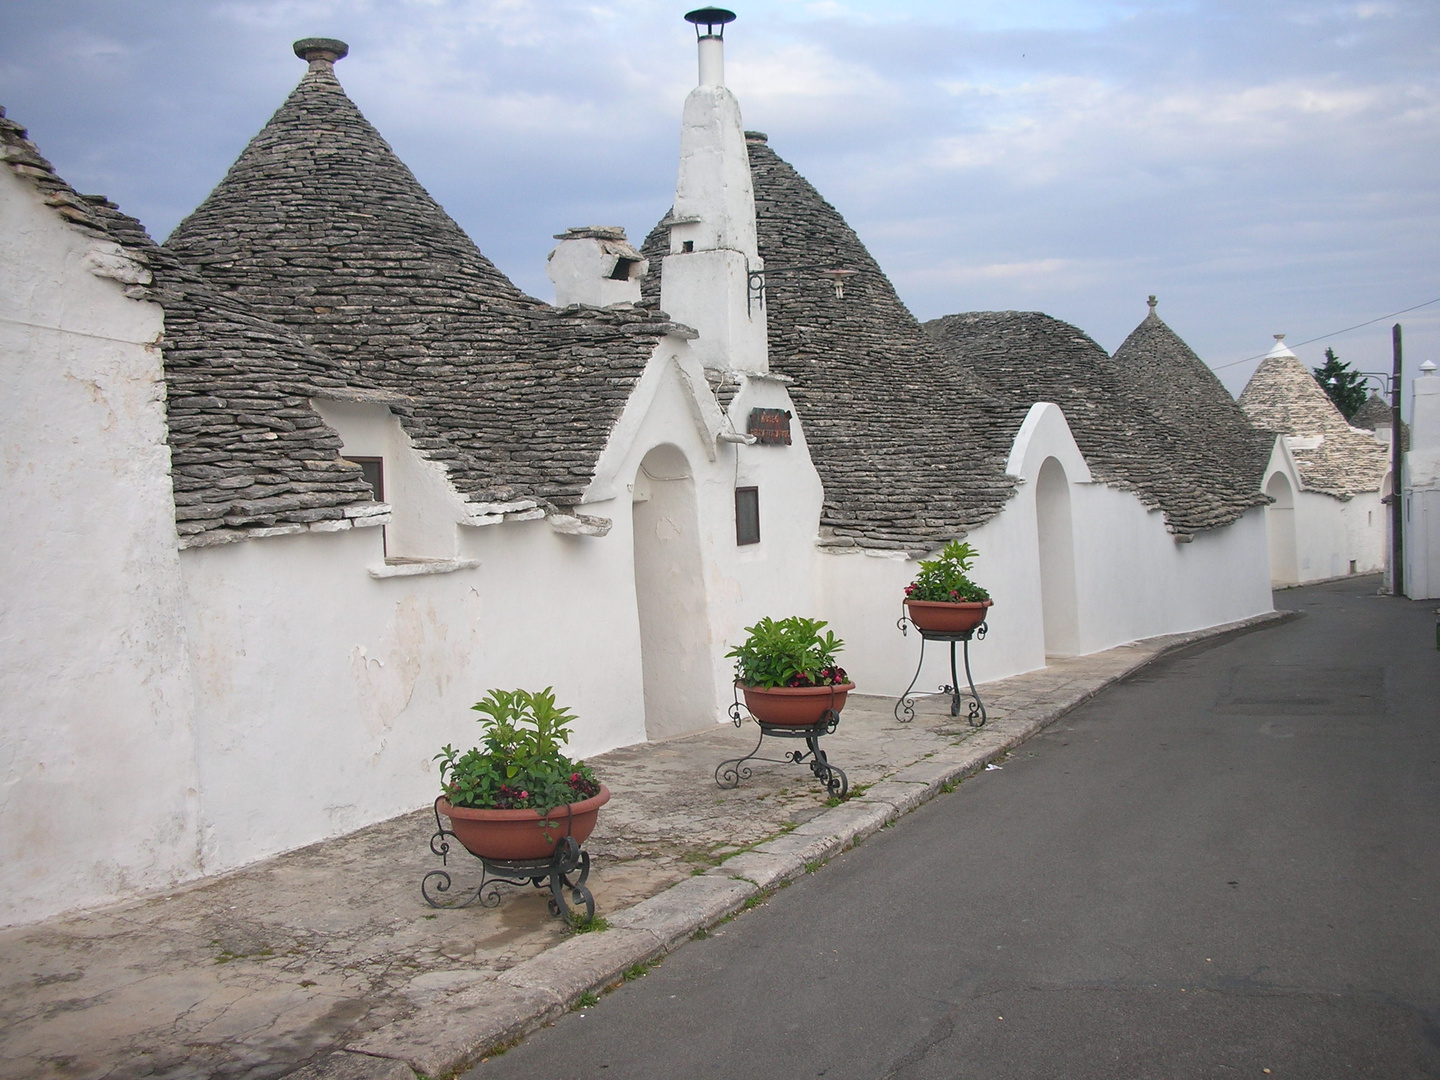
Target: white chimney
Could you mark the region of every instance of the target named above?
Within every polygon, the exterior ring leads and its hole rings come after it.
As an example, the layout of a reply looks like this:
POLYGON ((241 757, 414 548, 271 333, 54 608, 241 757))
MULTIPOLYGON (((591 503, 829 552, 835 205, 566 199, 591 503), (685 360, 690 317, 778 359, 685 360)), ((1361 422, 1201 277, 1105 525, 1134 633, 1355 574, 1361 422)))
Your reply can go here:
POLYGON ((724 86, 723 34, 725 25, 735 20, 735 13, 719 8, 702 8, 687 13, 684 18, 696 27, 698 43, 699 86, 724 86))
POLYGON ((684 105, 677 189, 669 224, 670 246, 662 268, 661 308, 676 321, 694 328, 701 335, 691 345, 706 367, 761 372, 768 370, 762 263, 758 254, 753 192, 743 123, 738 102, 723 83, 723 30, 735 17, 731 11, 703 7, 684 16, 696 27, 699 56, 699 84, 688 96, 684 105))
POLYGON ((556 306, 562 307, 574 304, 602 307, 625 303, 637 304, 641 297, 641 282, 649 263, 628 243, 623 227, 590 226, 570 229, 554 238, 562 242, 547 256, 547 273, 556 288, 556 306))

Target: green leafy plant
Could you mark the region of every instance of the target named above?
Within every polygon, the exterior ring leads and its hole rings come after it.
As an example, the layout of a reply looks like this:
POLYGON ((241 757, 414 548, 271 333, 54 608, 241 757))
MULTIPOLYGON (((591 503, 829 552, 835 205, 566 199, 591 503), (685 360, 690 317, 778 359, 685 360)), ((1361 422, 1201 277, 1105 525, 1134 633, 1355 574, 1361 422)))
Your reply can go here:
POLYGON ((599 794, 599 784, 588 765, 569 759, 563 752, 575 715, 557 704, 551 687, 538 692, 493 690, 471 708, 483 715, 481 744, 463 753, 447 744, 435 758, 440 764, 442 791, 452 806, 482 809, 530 808, 545 811, 599 794))
POLYGON ((919 561, 920 571, 913 582, 905 588, 906 599, 933 602, 978 602, 992 599, 987 590, 973 582, 968 576, 968 572, 978 554, 970 544, 956 540, 947 544, 934 559, 919 561))
POLYGON ((767 616, 745 630, 748 636, 744 642, 726 654, 727 658, 735 658, 736 679, 744 685, 765 688, 843 685, 849 681, 846 673, 834 659, 844 644, 832 631, 819 632, 828 625, 825 621, 792 616, 778 621, 767 616))

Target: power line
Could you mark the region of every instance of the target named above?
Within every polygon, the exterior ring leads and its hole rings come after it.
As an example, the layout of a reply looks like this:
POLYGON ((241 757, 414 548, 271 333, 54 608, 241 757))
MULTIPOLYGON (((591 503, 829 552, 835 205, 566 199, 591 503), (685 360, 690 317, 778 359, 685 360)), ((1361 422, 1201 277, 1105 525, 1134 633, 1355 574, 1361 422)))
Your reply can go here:
MULTIPOLYGON (((1374 318, 1353 326, 1325 334, 1297 343, 1296 346, 1303 346, 1333 337, 1422 308, 1435 304, 1440 302, 1440 296, 1429 301, 1392 313, 1374 318)), ((1257 360, 1263 359, 1267 354, 1258 354, 1251 357, 1215 366, 1212 370, 1220 370, 1257 360)))

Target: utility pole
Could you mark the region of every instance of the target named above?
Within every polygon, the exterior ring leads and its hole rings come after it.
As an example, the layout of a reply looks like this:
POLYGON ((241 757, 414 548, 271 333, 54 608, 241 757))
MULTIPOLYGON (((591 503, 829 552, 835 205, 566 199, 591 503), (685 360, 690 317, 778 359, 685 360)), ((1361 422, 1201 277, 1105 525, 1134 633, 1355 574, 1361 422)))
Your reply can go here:
POLYGON ((1393 364, 1391 383, 1392 438, 1391 456, 1392 474, 1391 510, 1392 526, 1392 595, 1404 597, 1403 534, 1402 434, 1401 419, 1402 379, 1402 326, 1397 323, 1392 328, 1393 364))

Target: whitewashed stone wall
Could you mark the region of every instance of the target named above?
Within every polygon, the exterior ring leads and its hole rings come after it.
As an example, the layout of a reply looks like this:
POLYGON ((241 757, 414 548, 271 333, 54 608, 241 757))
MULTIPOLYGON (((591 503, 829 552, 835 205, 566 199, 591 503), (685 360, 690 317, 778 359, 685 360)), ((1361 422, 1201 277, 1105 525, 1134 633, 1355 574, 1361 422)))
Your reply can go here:
POLYGON ((124 261, 120 248, 68 226, 8 169, 0 169, 0 458, 6 571, 0 584, 0 696, 5 715, 0 762, 0 924, 24 922, 171 883, 197 873, 195 817, 198 785, 190 718, 191 701, 164 418, 164 387, 158 346, 162 320, 159 307, 125 297, 122 284, 93 272, 124 261))

